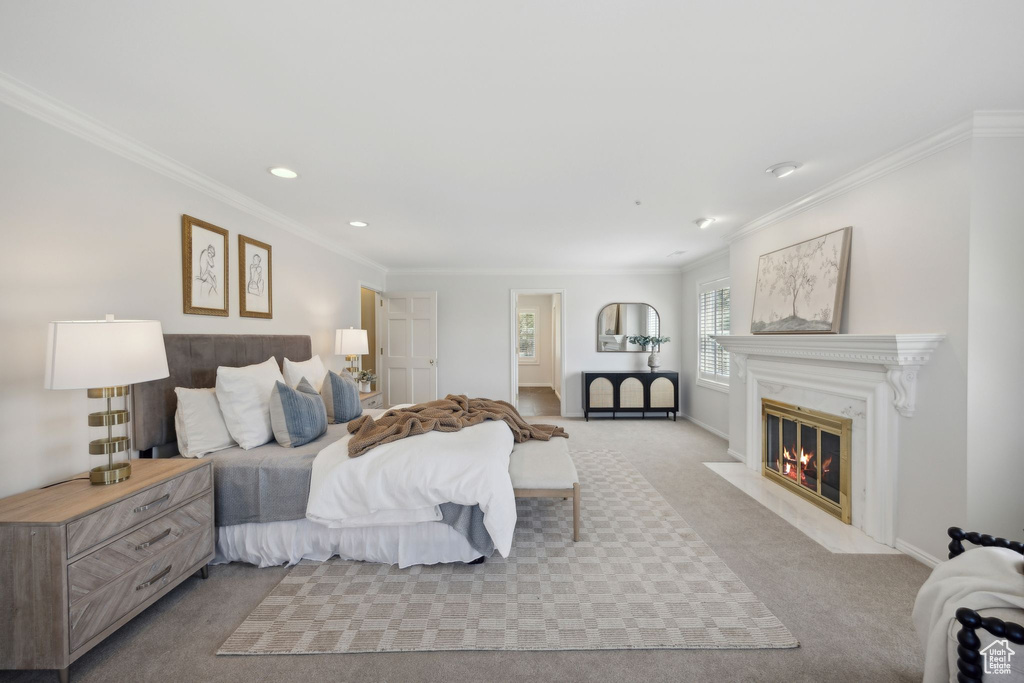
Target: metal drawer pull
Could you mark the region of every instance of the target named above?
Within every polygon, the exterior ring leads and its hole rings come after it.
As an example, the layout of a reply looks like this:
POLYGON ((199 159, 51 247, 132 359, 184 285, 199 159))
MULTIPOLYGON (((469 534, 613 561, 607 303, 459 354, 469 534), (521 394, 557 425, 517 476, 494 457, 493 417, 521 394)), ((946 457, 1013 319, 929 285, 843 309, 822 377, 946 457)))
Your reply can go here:
POLYGON ((145 505, 134 508, 133 512, 138 513, 146 511, 164 502, 170 498, 170 494, 168 493, 153 501, 145 505))
POLYGON ((172 565, 168 565, 165 569, 150 579, 145 582, 138 585, 135 590, 141 590, 149 587, 160 580, 170 572, 172 568, 172 565))
POLYGON ((168 536, 171 532, 170 527, 168 529, 148 540, 135 546, 135 550, 138 551, 144 550, 154 544, 168 536))

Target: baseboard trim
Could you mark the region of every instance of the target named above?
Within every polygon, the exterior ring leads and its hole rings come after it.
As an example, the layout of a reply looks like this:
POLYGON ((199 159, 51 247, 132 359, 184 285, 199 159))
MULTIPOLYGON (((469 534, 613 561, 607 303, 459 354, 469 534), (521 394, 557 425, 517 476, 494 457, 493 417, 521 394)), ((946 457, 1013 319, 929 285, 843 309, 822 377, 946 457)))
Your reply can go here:
POLYGON ((541 383, 519 383, 517 387, 524 388, 549 388, 553 389, 553 385, 550 383, 539 382, 541 383))
POLYGON ((934 567, 941 563, 941 560, 902 539, 897 538, 894 543, 894 547, 905 554, 917 560, 928 567, 934 567))
POLYGON ((715 428, 684 413, 679 413, 680 417, 713 434, 728 441, 729 435, 715 428))
POLYGON ((744 455, 736 451, 731 448, 727 449, 727 454, 736 460, 742 463, 746 463, 746 459, 744 455))
POLYGON ((554 392, 559 401, 561 402, 562 399, 561 396, 560 392, 556 389, 554 389, 554 392))

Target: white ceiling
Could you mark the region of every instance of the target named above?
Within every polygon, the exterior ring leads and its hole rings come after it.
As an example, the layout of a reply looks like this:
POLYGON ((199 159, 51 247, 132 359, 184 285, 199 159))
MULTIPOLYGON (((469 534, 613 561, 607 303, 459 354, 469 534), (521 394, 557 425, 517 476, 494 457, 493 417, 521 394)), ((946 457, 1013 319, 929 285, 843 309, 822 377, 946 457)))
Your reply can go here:
POLYGON ((242 0, 152 2, 0 0, 0 70, 391 268, 551 269, 670 268, 722 248, 721 235, 881 155, 980 109, 1024 109, 1024 3, 1017 0, 832 0, 579 1, 281 2, 242 0), (790 159, 805 162, 801 171, 782 181, 763 174, 766 166, 790 159), (275 164, 299 171, 299 180, 285 181, 266 173, 275 164), (713 228, 700 232, 692 221, 702 215, 719 218, 713 228), (356 219, 370 222, 369 229, 348 227, 356 219))

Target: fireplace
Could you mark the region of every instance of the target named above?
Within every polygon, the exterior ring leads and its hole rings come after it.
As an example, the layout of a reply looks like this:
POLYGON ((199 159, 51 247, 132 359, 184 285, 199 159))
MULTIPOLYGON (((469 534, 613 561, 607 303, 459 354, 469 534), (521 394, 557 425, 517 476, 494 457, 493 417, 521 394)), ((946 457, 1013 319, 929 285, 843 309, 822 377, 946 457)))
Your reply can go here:
POLYGON ((762 471, 763 475, 794 492, 848 524, 851 520, 850 491, 850 438, 853 420, 764 398, 762 402, 762 423, 763 439, 762 471))

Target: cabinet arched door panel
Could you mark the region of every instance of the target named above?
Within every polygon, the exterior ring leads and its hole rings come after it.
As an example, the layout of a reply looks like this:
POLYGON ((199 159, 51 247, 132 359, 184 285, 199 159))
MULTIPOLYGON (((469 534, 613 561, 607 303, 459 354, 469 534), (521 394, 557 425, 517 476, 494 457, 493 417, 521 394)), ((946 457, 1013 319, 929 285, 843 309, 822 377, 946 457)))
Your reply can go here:
POLYGON ((675 395, 676 391, 675 384, 669 379, 665 377, 659 377, 652 380, 650 391, 650 407, 655 408, 675 408, 675 395))
POLYGON ((644 386, 640 379, 635 377, 627 377, 619 384, 619 408, 644 408, 644 386))
POLYGON ((614 391, 613 386, 610 380, 604 377, 599 377, 592 380, 589 387, 589 408, 614 408, 614 391))

